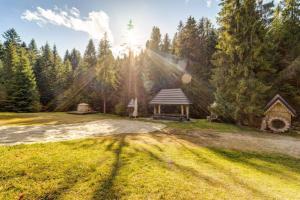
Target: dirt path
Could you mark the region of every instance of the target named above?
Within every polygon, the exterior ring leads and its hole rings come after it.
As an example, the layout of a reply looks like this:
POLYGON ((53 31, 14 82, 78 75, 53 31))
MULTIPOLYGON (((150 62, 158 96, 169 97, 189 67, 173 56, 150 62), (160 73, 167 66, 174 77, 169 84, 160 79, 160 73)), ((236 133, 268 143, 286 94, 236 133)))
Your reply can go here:
POLYGON ((174 134, 175 136, 189 141, 196 144, 203 146, 221 147, 227 149, 239 150, 244 151, 262 152, 277 153, 286 154, 295 157, 300 158, 300 138, 270 133, 257 132, 233 133, 223 133, 208 131, 202 130, 204 131, 188 131, 184 133, 174 134))
POLYGON ((0 145, 8 145, 23 144, 41 142, 47 142, 68 140, 82 138, 97 136, 102 135, 114 134, 127 133, 147 133, 157 131, 163 129, 166 125, 155 123, 138 121, 130 120, 120 120, 106 119, 108 120, 103 120, 81 123, 72 124, 56 125, 32 126, 0 126, 0 145))

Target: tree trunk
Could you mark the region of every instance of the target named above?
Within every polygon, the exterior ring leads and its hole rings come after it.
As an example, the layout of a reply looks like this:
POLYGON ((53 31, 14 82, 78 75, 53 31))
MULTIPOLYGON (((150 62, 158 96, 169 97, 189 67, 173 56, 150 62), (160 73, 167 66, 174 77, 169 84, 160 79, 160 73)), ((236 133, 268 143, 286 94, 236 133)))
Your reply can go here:
POLYGON ((103 103, 103 113, 106 114, 106 98, 104 94, 103 103))

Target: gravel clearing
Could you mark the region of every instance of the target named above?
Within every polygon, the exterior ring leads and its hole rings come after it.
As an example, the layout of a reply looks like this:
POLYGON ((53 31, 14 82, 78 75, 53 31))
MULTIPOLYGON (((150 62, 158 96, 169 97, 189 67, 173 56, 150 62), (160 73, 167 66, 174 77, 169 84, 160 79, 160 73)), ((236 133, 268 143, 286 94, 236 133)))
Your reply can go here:
POLYGON ((49 142, 60 141, 99 136, 106 135, 126 133, 148 133, 161 130, 161 129, 165 128, 165 125, 157 123, 146 122, 130 120, 120 120, 109 119, 105 120, 102 120, 83 123, 56 125, 30 126, 0 126, 0 145, 14 145, 19 144, 40 143, 49 142))

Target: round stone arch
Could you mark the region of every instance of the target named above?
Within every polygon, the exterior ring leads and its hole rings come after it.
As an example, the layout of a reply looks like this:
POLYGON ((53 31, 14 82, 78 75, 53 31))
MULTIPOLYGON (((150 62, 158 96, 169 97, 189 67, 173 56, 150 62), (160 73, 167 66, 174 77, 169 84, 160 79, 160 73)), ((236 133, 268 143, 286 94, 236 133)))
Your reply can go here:
POLYGON ((274 117, 270 117, 268 121, 268 128, 273 131, 276 132, 281 133, 285 132, 289 129, 291 125, 289 121, 289 120, 286 119, 282 117, 276 116, 272 116, 274 117))

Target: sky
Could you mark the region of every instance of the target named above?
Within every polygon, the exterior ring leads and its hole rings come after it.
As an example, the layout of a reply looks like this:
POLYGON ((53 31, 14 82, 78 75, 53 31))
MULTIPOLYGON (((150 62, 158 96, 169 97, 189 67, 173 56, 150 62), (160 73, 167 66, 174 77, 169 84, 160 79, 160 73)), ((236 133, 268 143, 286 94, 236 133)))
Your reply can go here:
MULTIPOLYGON (((134 27, 131 33, 135 49, 143 48, 147 39, 150 37, 151 30, 153 26, 158 26, 163 34, 167 33, 172 37, 176 30, 180 20, 184 21, 190 16, 194 16, 197 20, 203 17, 209 18, 216 26, 216 18, 219 11, 218 0, 117 0, 0 0, 0 32, 1 34, 10 28, 15 28, 22 40, 28 43, 33 37, 39 47, 47 42, 51 45, 56 45, 61 56, 63 56, 66 50, 76 48, 83 54, 89 39, 93 39, 97 44, 106 31, 115 56, 124 52, 124 44, 128 42, 128 26, 129 20, 132 20, 134 27)), ((0 39, 3 43, 3 38, 0 39)))

